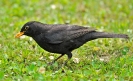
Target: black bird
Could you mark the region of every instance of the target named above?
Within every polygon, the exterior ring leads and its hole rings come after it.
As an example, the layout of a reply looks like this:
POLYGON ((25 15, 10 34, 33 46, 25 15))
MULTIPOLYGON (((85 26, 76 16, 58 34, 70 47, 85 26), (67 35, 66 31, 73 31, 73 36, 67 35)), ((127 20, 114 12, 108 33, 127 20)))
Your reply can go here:
POLYGON ((53 61, 54 62, 64 55, 67 54, 68 58, 65 63, 67 63, 68 60, 72 58, 72 53, 71 53, 74 49, 78 48, 87 42, 98 38, 128 38, 128 35, 124 34, 118 34, 102 32, 99 32, 94 29, 87 27, 80 26, 76 25, 62 24, 44 24, 40 22, 34 21, 30 21, 23 25, 22 29, 21 29, 20 33, 19 33, 14 37, 18 38, 23 35, 26 35, 31 37, 37 42, 40 47, 49 52, 62 54, 59 57, 53 61))

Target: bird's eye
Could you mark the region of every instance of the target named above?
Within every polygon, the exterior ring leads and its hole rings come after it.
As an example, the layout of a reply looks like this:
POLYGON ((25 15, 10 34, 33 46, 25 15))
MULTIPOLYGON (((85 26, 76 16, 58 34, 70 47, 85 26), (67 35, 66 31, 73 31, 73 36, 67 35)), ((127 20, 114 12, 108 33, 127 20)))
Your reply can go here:
POLYGON ((29 28, 29 26, 27 26, 26 25, 25 30, 28 30, 29 28))

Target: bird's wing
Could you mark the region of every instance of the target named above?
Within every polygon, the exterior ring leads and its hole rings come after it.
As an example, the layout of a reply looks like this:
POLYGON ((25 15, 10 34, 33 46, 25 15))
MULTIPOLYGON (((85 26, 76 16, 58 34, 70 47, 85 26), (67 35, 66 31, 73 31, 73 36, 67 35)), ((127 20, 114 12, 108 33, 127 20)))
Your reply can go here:
POLYGON ((88 27, 84 27, 75 25, 72 27, 71 26, 69 30, 68 28, 67 34, 67 38, 65 39, 69 40, 77 38, 86 34, 90 32, 92 32, 96 30, 88 27))
POLYGON ((55 25, 52 27, 53 28, 48 31, 47 32, 45 35, 45 39, 47 39, 47 42, 53 44, 58 44, 63 42, 66 41, 77 38, 86 34, 87 33, 94 31, 96 30, 88 27, 84 27, 75 25, 55 25))

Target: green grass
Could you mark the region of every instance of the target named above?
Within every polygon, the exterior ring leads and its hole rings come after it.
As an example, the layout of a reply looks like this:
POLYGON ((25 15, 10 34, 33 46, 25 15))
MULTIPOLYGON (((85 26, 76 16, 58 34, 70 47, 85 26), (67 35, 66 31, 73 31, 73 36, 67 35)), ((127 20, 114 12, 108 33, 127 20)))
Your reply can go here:
POLYGON ((133 48, 133 7, 133 1, 131 0, 86 0, 59 0, 61 1, 53 0, 32 0, 32 2, 29 0, 27 1, 23 0, 1 0, 0 5, 0 16, 1 14, 0 21, 0 80, 5 81, 49 81, 54 80, 61 81, 98 81, 96 80, 103 81, 105 80, 110 81, 118 81, 133 80, 133 48), (56 62, 53 66, 48 66, 47 63, 51 61, 49 58, 51 56, 58 57, 58 54, 49 53, 40 48, 33 40, 31 42, 29 36, 22 39, 15 39, 14 35, 19 32, 23 24, 27 22, 34 20, 49 24, 62 24, 67 23, 86 26, 91 26, 99 30, 110 32, 128 34, 130 38, 129 40, 117 39, 100 39, 92 41, 87 43, 81 47, 73 51, 73 58, 69 61, 68 65, 63 68, 59 69, 59 68, 63 63, 67 56, 65 56, 61 59, 56 62), (72 59, 79 58, 79 63, 75 63, 72 59))

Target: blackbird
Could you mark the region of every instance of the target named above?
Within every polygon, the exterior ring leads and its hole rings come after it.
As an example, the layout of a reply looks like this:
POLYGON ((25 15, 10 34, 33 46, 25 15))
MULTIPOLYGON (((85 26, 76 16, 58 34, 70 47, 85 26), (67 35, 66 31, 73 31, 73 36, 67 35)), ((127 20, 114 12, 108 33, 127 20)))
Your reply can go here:
POLYGON ((64 55, 66 54, 68 57, 68 58, 65 62, 66 64, 68 60, 72 58, 72 53, 71 53, 74 49, 78 48, 87 42, 98 38, 128 38, 128 35, 124 34, 118 34, 102 32, 99 32, 94 29, 89 27, 85 27, 76 25, 62 24, 44 24, 40 22, 36 21, 30 21, 23 25, 24 26, 20 29, 22 30, 14 37, 18 38, 23 35, 26 35, 32 37, 40 47, 49 52, 61 54, 60 56, 53 61, 54 62, 60 58, 64 55))

